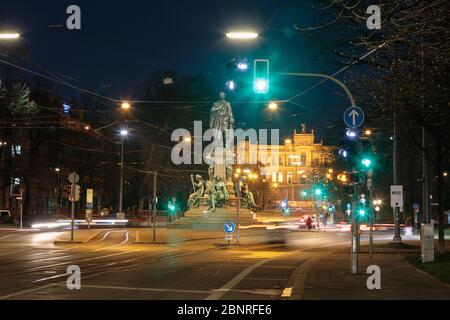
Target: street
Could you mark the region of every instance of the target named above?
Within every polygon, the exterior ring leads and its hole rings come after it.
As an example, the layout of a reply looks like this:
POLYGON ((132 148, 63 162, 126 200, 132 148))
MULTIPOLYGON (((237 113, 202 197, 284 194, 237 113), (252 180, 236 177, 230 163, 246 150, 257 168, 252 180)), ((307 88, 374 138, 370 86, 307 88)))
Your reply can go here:
MULTIPOLYGON (((64 232, 48 232, 1 230, 0 235, 0 283, 0 299, 48 299, 52 300, 91 299, 121 299, 231 300, 314 299, 318 293, 322 298, 336 299, 343 296, 353 299, 364 298, 367 292, 365 270, 348 281, 344 280, 337 285, 322 284, 313 288, 308 283, 316 277, 315 272, 326 265, 332 273, 334 264, 322 262, 331 259, 349 262, 349 244, 350 237, 348 232, 315 232, 250 229, 242 232, 240 247, 228 246, 219 232, 197 232, 198 239, 182 239, 186 232, 168 231, 177 234, 169 235, 161 231, 166 241, 155 244, 134 244, 137 233, 146 233, 143 229, 94 230, 86 243, 68 244, 53 244, 64 232), (67 268, 72 265, 81 267, 81 290, 67 290, 67 268), (329 295, 320 293, 324 285, 329 295)), ((431 282, 427 279, 428 285, 420 289, 427 293, 427 286, 435 291, 430 297, 439 296, 450 299, 450 288, 437 281, 431 282)), ((427 298, 419 292, 413 294, 405 288, 395 288, 393 297, 399 298, 406 297, 427 298)), ((378 231, 374 239, 378 242, 389 241, 392 231, 378 231)), ((336 274, 349 278, 351 274, 340 271, 338 261, 335 265, 336 274)), ((367 237, 363 235, 362 242, 367 241, 367 237)), ((417 272, 419 278, 425 276, 417 272)), ((367 263, 364 257, 362 266, 367 263)))

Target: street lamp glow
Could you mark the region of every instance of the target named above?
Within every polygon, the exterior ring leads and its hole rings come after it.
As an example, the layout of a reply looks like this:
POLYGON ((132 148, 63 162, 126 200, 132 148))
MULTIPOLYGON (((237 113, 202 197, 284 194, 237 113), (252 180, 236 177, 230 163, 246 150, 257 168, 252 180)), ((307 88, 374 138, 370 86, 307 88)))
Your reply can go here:
POLYGON ((131 107, 130 103, 126 101, 122 102, 121 106, 122 110, 129 110, 131 107))
POLYGON ((124 129, 122 129, 121 131, 120 129, 120 134, 122 137, 126 137, 129 133, 128 130, 124 129))
POLYGON ((191 137, 187 136, 189 137, 186 137, 182 140, 185 142, 190 143, 192 141, 191 137))
POLYGON ((226 37, 230 39, 241 40, 250 40, 258 38, 258 33, 252 32, 247 32, 241 31, 239 32, 234 32, 226 33, 226 37))
POLYGON ((20 38, 20 34, 18 33, 0 33, 0 40, 12 40, 20 38))
POLYGON ((273 111, 277 111, 279 107, 277 103, 275 102, 271 102, 268 107, 269 109, 269 110, 273 111))

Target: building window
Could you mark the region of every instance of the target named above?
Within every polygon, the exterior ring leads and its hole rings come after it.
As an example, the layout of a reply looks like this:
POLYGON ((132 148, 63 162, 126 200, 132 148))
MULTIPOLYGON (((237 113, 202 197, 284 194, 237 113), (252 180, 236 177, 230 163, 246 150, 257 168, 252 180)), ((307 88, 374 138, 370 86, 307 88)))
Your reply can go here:
POLYGON ((307 157, 306 153, 302 153, 301 155, 301 159, 300 161, 304 167, 305 166, 307 165, 307 157))
POLYGON ((279 183, 283 183, 283 173, 279 173, 278 176, 278 181, 279 183))
POLYGON ((21 155, 21 146, 19 145, 12 145, 11 148, 11 153, 13 156, 17 155, 21 155))
POLYGON ((291 172, 290 171, 287 175, 287 182, 288 184, 292 184, 293 182, 293 173, 291 172))
POLYGON ((277 175, 278 174, 274 173, 272 175, 272 182, 275 182, 273 183, 277 182, 277 175))

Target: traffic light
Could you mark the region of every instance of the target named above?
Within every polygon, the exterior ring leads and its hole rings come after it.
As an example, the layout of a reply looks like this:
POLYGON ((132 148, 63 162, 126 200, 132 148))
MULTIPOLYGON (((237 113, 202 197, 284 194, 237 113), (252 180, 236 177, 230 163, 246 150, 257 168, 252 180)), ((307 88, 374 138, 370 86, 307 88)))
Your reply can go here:
POLYGON ((265 59, 258 59, 254 60, 254 72, 253 89, 255 93, 260 94, 266 94, 269 92, 270 82, 270 65, 269 60, 265 59))
POLYGON ((308 193, 305 189, 302 193, 302 195, 305 199, 308 195, 308 193))
POLYGON ((369 169, 372 165, 372 160, 370 158, 366 157, 365 159, 364 157, 361 163, 365 168, 369 169))

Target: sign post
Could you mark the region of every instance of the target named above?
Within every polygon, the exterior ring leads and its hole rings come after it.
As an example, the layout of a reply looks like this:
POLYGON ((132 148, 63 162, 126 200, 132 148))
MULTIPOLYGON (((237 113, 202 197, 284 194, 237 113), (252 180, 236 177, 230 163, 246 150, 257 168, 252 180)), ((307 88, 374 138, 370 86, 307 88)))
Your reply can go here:
POLYGON ((402 240, 400 232, 400 209, 403 208, 403 186, 391 186, 391 206, 394 210, 395 232, 394 240, 393 238, 394 243, 400 243, 403 241, 402 240))
POLYGON ((236 230, 236 227, 234 223, 232 222, 225 222, 223 228, 223 229, 225 233, 225 240, 228 241, 228 246, 230 245, 230 241, 234 240, 233 239, 233 235, 236 230))
POLYGON ((74 172, 69 175, 68 180, 71 184, 70 201, 72 202, 71 205, 71 242, 75 241, 74 240, 74 234, 75 214, 75 202, 79 201, 79 198, 78 200, 76 199, 77 195, 76 185, 79 181, 79 175, 75 172, 74 172))

